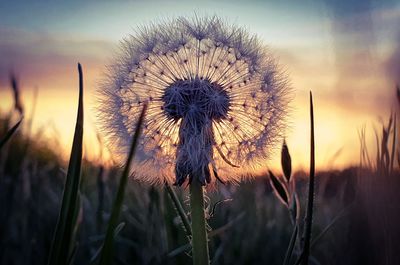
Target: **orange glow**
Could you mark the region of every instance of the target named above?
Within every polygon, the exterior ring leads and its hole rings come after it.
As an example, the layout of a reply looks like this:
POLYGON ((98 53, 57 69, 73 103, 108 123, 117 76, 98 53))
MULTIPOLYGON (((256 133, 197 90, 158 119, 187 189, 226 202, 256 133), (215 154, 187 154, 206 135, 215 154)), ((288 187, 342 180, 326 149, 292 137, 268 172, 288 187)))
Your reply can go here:
MULTIPOLYGON (((358 130, 365 125, 368 132, 366 142, 372 154, 375 148, 373 125, 377 125, 380 118, 386 120, 394 103, 394 82, 388 78, 383 65, 391 51, 391 46, 383 47, 381 53, 361 64, 358 58, 364 54, 345 49, 336 57, 334 48, 316 44, 300 44, 284 45, 274 50, 281 63, 287 71, 293 87, 294 99, 291 105, 292 109, 287 132, 287 141, 295 169, 308 169, 309 161, 309 90, 313 91, 315 107, 316 165, 318 169, 342 168, 359 163, 359 147, 358 130), (340 61, 342 55, 349 59, 340 61)), ((34 117, 33 128, 34 132, 42 131, 45 136, 59 143, 59 150, 66 159, 70 151, 76 114, 78 91, 78 77, 76 66, 78 58, 83 65, 85 90, 85 130, 84 134, 85 154, 90 160, 98 159, 100 154, 99 145, 96 135, 96 118, 95 114, 96 102, 94 92, 102 75, 105 70, 104 66, 111 57, 117 45, 113 42, 69 39, 66 45, 59 45, 64 41, 48 38, 48 50, 32 45, 31 60, 23 60, 15 70, 20 83, 22 98, 27 112, 25 117, 30 117, 33 89, 36 85, 39 90, 36 113, 34 117)), ((9 85, 3 75, 0 85, 0 109, 3 113, 9 111, 13 103, 9 85)), ((273 169, 280 169, 280 146, 278 146, 268 166, 273 169)), ((20 38, 20 42, 31 42, 36 41, 35 37, 25 33, 22 37, 15 33, 20 38)), ((105 149, 103 159, 108 162, 109 158, 105 149)))
MULTIPOLYGON (((314 90, 316 151, 316 165, 318 169, 325 169, 342 168, 359 163, 359 141, 357 131, 366 124, 369 148, 373 152, 375 145, 372 126, 379 116, 387 118, 391 107, 382 108, 381 112, 366 112, 354 111, 320 95, 319 90, 314 90)), ((77 86, 77 72, 71 68, 69 72, 59 76, 58 85, 56 89, 48 83, 45 83, 45 79, 33 82, 39 84, 47 84, 39 87, 37 106, 33 124, 33 132, 40 131, 52 141, 59 142, 60 150, 66 159, 69 155, 71 146, 76 113, 78 93, 77 86)), ((307 170, 309 163, 309 113, 308 90, 298 89, 292 105, 293 110, 291 114, 289 128, 286 134, 294 168, 307 170)), ((99 145, 96 135, 96 119, 94 110, 96 106, 94 94, 96 83, 102 71, 100 67, 91 71, 85 71, 85 123, 84 140, 86 157, 92 160, 98 160, 100 154, 99 145)), ((6 113, 12 106, 12 96, 10 91, 3 87, 0 94, 2 100, 1 111, 6 113)), ((22 95, 27 113, 25 117, 30 117, 31 113, 33 90, 22 87, 22 95)), ((269 167, 275 170, 280 170, 280 147, 276 147, 273 158, 269 163, 269 167)), ((103 158, 106 162, 109 158, 108 150, 103 150, 103 158)), ((24 80, 24 85, 31 80, 24 80)))

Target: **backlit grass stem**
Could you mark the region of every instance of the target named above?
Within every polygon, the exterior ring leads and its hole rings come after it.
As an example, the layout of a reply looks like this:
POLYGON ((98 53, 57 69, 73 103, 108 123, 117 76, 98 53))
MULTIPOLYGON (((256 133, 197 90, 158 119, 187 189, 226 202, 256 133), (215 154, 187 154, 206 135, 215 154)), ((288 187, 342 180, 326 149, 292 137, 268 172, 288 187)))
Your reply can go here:
POLYGON ((0 139, 0 151, 2 147, 10 140, 12 136, 17 130, 21 123, 23 118, 21 118, 6 134, 5 136, 0 139))
POLYGON ((314 121, 313 104, 312 93, 310 90, 310 132, 311 130, 310 137, 310 169, 308 197, 307 206, 305 221, 304 246, 303 251, 302 265, 308 265, 310 253, 310 248, 311 234, 313 215, 314 196, 315 174, 315 150, 314 127, 314 121))
POLYGON ((132 139, 131 147, 124 168, 120 181, 116 197, 113 206, 106 233, 105 241, 102 247, 99 265, 112 264, 113 252, 114 238, 118 224, 118 220, 120 212, 122 207, 125 191, 127 184, 128 178, 130 174, 130 166, 134 156, 138 142, 145 114, 147 107, 146 103, 143 108, 136 126, 136 130, 132 139))
POLYGON ((80 64, 78 64, 79 80, 79 99, 77 116, 74 136, 67 174, 62 200, 62 204, 58 218, 57 224, 48 262, 49 265, 64 265, 72 263, 76 245, 75 239, 75 235, 77 228, 77 220, 80 209, 80 190, 79 192, 81 176, 82 150, 84 117, 83 108, 83 79, 82 68, 80 64))

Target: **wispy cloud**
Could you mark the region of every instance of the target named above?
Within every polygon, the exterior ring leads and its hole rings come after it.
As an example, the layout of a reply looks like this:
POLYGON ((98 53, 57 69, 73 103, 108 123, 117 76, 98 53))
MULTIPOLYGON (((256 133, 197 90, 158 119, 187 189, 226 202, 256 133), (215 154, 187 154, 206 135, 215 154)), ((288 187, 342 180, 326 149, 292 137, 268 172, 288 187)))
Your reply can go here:
MULTIPOLYGON (((386 65, 388 74, 390 79, 395 83, 399 85, 400 85, 400 28, 398 28, 396 45, 388 60, 386 65)), ((400 14, 398 14, 397 21, 397 25, 400 25, 400 14)))
POLYGON ((336 70, 335 69, 336 80, 333 84, 336 92, 333 96, 335 96, 335 101, 344 106, 357 110, 379 113, 383 105, 389 106, 392 99, 390 96, 394 86, 388 82, 387 78, 386 70, 384 66, 386 58, 383 55, 389 51, 394 40, 390 38, 392 33, 398 24, 393 22, 400 16, 398 7, 389 1, 377 3, 367 0, 365 1, 325 1, 328 10, 331 17, 331 24, 333 53, 336 70), (397 13, 392 11, 397 9, 397 13))
POLYGON ((32 32, 16 29, 0 27, 0 51, 1 55, 0 66, 0 87, 5 86, 8 82, 9 71, 13 71, 18 75, 23 75, 24 82, 35 83, 46 78, 52 79, 56 76, 61 76, 65 75, 67 69, 74 67, 78 61, 85 63, 88 66, 97 68, 103 64, 112 51, 115 44, 109 41, 85 39, 78 36, 65 36, 43 33, 32 32))

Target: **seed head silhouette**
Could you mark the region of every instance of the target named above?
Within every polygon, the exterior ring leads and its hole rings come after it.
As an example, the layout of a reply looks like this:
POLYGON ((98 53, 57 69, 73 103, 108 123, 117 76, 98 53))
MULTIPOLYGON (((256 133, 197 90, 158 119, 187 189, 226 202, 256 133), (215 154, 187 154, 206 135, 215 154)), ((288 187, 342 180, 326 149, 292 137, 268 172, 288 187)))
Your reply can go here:
POLYGON ((124 40, 121 45, 121 50, 111 65, 98 91, 99 105, 99 118, 103 129, 114 151, 125 155, 143 104, 147 101, 148 107, 134 167, 134 176, 139 180, 153 184, 162 184, 166 182, 182 185, 186 179, 199 182, 203 185, 215 180, 236 182, 251 175, 268 159, 275 144, 281 141, 288 107, 290 90, 286 76, 280 69, 273 56, 257 37, 249 35, 245 30, 236 26, 229 26, 217 17, 196 17, 192 19, 182 17, 168 22, 143 27, 135 34, 124 40))

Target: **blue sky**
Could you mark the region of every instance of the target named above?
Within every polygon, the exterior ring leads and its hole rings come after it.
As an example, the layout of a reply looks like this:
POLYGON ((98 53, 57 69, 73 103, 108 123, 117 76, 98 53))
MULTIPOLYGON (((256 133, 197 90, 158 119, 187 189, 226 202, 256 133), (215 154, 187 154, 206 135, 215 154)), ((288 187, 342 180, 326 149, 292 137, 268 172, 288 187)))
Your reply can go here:
POLYGON ((217 13, 221 16, 256 29, 260 29, 292 32, 287 28, 297 24, 299 30, 305 26, 318 26, 321 20, 330 17, 337 19, 362 12, 380 9, 389 9, 400 6, 394 1, 364 1, 360 0, 342 1, 315 0, 297 1, 261 1, 174 1, 93 1, 13 1, 3 0, 0 4, 0 19, 2 27, 11 27, 35 31, 60 32, 85 35, 95 37, 114 39, 118 39, 125 35, 128 30, 136 25, 166 17, 185 15, 189 15, 195 12, 211 14, 217 13))
POLYGON ((1 1, 0 6, 0 20, 2 26, 21 29, 51 33, 78 34, 95 38, 109 39, 113 40, 121 38, 135 26, 173 16, 191 15, 196 12, 200 14, 217 14, 239 24, 246 25, 256 30, 263 29, 267 32, 288 32, 288 26, 300 23, 304 25, 315 25, 320 19, 321 12, 324 4, 316 1, 305 1, 303 5, 294 4, 298 1, 288 2, 284 1, 279 4, 262 1, 131 1, 26 1, 1 1))

